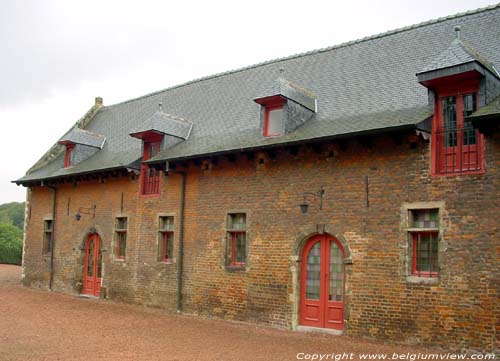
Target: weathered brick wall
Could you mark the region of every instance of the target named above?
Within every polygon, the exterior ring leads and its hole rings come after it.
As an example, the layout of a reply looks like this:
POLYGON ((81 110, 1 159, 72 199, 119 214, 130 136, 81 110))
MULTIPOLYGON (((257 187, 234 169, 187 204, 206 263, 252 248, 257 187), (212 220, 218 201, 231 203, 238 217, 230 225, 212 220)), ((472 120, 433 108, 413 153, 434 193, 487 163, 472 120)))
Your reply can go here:
MULTIPOLYGON (((500 135, 486 140, 487 173, 480 175, 430 177, 429 144, 421 140, 413 148, 404 137, 402 142, 390 137, 377 138, 369 145, 354 141, 328 145, 319 153, 310 148, 301 148, 296 156, 285 150, 276 152, 274 159, 257 152, 253 160, 241 155, 234 160, 219 158, 215 164, 190 165, 186 181, 186 211, 183 292, 184 311, 292 328, 296 318, 297 298, 293 269, 298 267, 296 247, 302 236, 324 224, 332 235, 343 239, 350 249, 352 265, 346 265, 346 334, 447 347, 491 350, 496 347, 500 309, 498 301, 500 266, 498 255, 500 236, 497 221, 500 208, 500 135), (440 276, 437 284, 416 284, 407 281, 408 258, 403 203, 444 201, 442 216, 443 238, 440 248, 440 276), (229 212, 245 212, 247 216, 249 254, 247 270, 229 272, 224 266, 226 217, 229 212), (314 202, 307 214, 300 214, 301 192, 318 190, 322 186, 326 191, 322 212, 314 202), (366 204, 365 177, 369 179, 369 208, 366 204)), ((62 186, 58 192, 55 289, 77 293, 76 283, 81 279, 82 261, 81 245, 90 227, 97 227, 107 250, 104 259, 104 286, 110 298, 175 310, 179 226, 180 174, 162 178, 162 191, 160 197, 139 197, 139 182, 126 179, 62 186), (174 262, 168 265, 157 261, 158 214, 175 215, 174 262), (126 261, 116 261, 111 257, 114 219, 118 214, 130 217, 126 261), (95 203, 97 207, 96 219, 85 214, 79 223, 73 219, 78 206, 89 207, 95 203), (120 192, 124 192, 124 211, 120 211, 120 192), (67 197, 71 197, 70 216, 66 215, 67 197)), ((28 224, 25 266, 25 284, 35 286, 47 284, 49 265, 41 253, 42 218, 51 212, 51 190, 36 187, 31 194, 32 213, 28 224)))

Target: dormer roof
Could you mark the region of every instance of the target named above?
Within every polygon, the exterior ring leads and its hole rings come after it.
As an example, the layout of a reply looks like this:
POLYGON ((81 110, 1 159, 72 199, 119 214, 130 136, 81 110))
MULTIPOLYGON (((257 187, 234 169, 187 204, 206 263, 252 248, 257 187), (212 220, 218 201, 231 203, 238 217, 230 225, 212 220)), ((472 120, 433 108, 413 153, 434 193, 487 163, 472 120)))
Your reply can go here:
POLYGON ((475 71, 483 75, 485 70, 487 70, 500 79, 500 75, 492 63, 482 56, 474 49, 471 46, 467 45, 457 36, 448 47, 416 74, 419 82, 425 84, 434 79, 472 71, 475 71))
POLYGON ((102 149, 106 139, 106 137, 100 134, 97 134, 90 131, 78 128, 73 128, 64 136, 57 142, 61 144, 66 144, 70 143, 79 144, 96 148, 102 149))
POLYGON ((271 83, 269 87, 263 90, 254 101, 260 104, 265 104, 267 99, 279 96, 292 100, 297 103, 314 112, 316 112, 316 97, 314 93, 306 90, 281 76, 271 83))
POLYGON ((189 137, 193 124, 187 120, 164 112, 161 110, 157 111, 150 117, 140 125, 132 129, 130 136, 142 139, 144 134, 151 132, 161 133, 185 140, 189 137))

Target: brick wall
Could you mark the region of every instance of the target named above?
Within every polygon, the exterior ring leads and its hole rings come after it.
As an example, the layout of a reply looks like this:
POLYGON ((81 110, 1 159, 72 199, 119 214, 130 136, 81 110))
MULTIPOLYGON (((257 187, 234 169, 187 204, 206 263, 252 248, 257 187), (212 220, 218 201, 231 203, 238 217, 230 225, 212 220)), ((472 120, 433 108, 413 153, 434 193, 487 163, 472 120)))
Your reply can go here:
MULTIPOLYGON (((429 162, 429 143, 422 140, 410 144, 407 137, 380 137, 365 143, 355 140, 323 145, 322 149, 302 146, 296 155, 284 149, 270 155, 258 151, 254 157, 218 158, 216 162, 189 165, 186 179, 185 244, 183 286, 183 311, 290 328, 297 323, 297 271, 300 267, 300 245, 304 238, 322 227, 347 245, 352 261, 346 268, 346 315, 345 332, 350 335, 446 347, 491 350, 496 348, 499 319, 500 234, 497 220, 500 207, 500 137, 486 138, 486 174, 431 178, 429 162), (443 235, 440 245, 440 276, 438 282, 429 284, 415 283, 408 280, 408 255, 404 205, 417 202, 442 202, 441 223, 443 235), (227 213, 244 211, 247 215, 248 264, 245 270, 228 271, 224 264, 227 213), (322 212, 314 202, 306 215, 299 211, 303 191, 317 191, 321 186, 326 190, 322 212), (366 201, 366 179, 368 175, 369 208, 366 201)), ((181 175, 173 174, 162 178, 161 196, 157 197, 140 197, 138 180, 124 179, 59 186, 55 238, 55 289, 76 294, 82 275, 82 243, 91 228, 95 227, 101 236, 105 252, 103 269, 106 297, 174 310, 176 305, 180 191, 181 175), (174 250, 176 257, 171 265, 157 261, 158 215, 167 213, 175 216, 174 250), (114 216, 129 216, 126 261, 119 261, 112 258, 114 216), (78 223, 73 217, 79 207, 89 207, 96 204, 96 218, 85 214, 78 223), (121 192, 125 195, 122 211, 121 192), (70 197, 69 216, 66 208, 70 197)), ((24 267, 26 285, 47 287, 49 273, 49 259, 41 254, 42 219, 51 215, 52 195, 50 189, 35 187, 30 196, 31 215, 27 227, 24 267)))

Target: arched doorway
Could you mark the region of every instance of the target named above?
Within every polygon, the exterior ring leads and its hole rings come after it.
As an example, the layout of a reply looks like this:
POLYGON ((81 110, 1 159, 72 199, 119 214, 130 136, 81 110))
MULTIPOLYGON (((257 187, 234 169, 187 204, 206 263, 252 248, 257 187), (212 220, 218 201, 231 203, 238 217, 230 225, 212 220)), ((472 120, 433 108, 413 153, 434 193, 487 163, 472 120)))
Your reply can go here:
POLYGON ((99 297, 100 293, 102 277, 102 254, 100 244, 100 236, 96 233, 91 233, 86 240, 84 248, 84 260, 83 281, 82 294, 99 297))
POLYGON ((306 326, 339 330, 343 330, 344 322, 344 304, 345 297, 344 292, 345 275, 344 268, 344 251, 340 242, 333 237, 327 234, 319 234, 310 238, 303 247, 302 254, 300 308, 300 325, 306 326))

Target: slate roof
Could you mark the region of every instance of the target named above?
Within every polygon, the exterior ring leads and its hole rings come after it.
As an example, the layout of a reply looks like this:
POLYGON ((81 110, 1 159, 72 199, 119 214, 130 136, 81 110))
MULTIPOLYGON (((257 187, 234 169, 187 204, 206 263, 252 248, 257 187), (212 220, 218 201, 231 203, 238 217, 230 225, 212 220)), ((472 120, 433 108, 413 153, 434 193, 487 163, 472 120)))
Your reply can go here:
POLYGON ((85 145, 97 148, 102 148, 106 139, 104 135, 94 133, 87 130, 82 129, 78 128, 73 128, 64 136, 59 140, 60 144, 68 142, 85 145))
POLYGON ((184 119, 166 113, 160 110, 156 112, 143 123, 136 127, 131 130, 130 133, 132 135, 152 130, 165 134, 171 135, 178 138, 184 139, 188 139, 190 133, 192 128, 192 123, 184 119))
POLYGON ((489 119, 493 118, 500 119, 500 96, 498 97, 488 104, 482 107, 468 117, 467 118, 471 120, 478 119, 489 119))
POLYGON ((160 102, 171 114, 191 121, 193 125, 189 139, 162 151, 152 161, 180 159, 229 151, 236 151, 276 145, 283 143, 304 142, 319 138, 347 136, 354 133, 381 131, 403 127, 411 127, 429 116, 427 88, 418 83, 415 74, 429 64, 448 48, 455 37, 454 26, 461 25, 461 38, 491 63, 500 65, 500 3, 490 7, 435 20, 323 49, 271 61, 193 81, 123 102, 101 108, 84 129, 107 137, 102 150, 74 167, 62 169, 63 153, 44 168, 34 170, 16 182, 25 182, 114 168, 124 168, 141 158, 141 140, 128 136, 134 128, 154 115, 160 102), (261 95, 263 89, 271 88, 282 67, 288 80, 314 94, 317 100, 317 112, 310 120, 290 134, 281 137, 263 138, 260 126, 260 105, 252 101, 261 95))
POLYGON ((481 56, 478 52, 474 50, 471 46, 464 44, 460 38, 456 38, 446 50, 445 50, 429 64, 416 74, 420 74, 461 65, 477 61, 495 75, 500 76, 500 75, 492 64, 481 56))
POLYGON ((268 97, 278 96, 277 95, 285 97, 292 100, 314 112, 316 111, 316 98, 314 94, 288 80, 280 76, 276 81, 271 84, 271 87, 265 90, 261 93, 259 95, 255 100, 258 104, 263 104, 262 100, 268 97))

